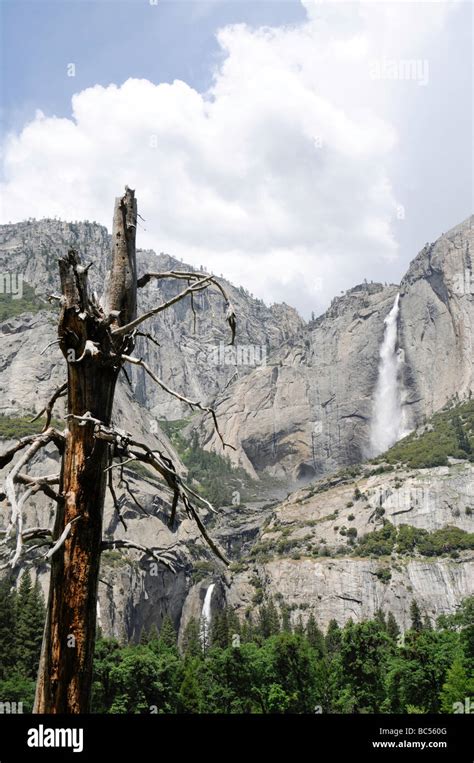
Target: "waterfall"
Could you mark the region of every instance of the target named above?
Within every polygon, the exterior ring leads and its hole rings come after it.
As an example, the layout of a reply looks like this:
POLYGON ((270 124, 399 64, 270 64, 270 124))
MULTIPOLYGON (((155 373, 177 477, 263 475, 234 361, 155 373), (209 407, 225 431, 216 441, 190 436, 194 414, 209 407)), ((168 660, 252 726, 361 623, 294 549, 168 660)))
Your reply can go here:
POLYGON ((377 455, 384 452, 406 433, 403 423, 400 382, 400 369, 402 361, 397 346, 397 336, 400 295, 397 293, 393 306, 384 321, 385 327, 383 341, 380 349, 378 375, 373 404, 373 411, 370 436, 370 443, 371 455, 377 455))
POLYGON ((214 583, 211 583, 207 589, 204 600, 201 616, 201 642, 206 643, 211 623, 211 601, 213 592, 215 585, 214 583))

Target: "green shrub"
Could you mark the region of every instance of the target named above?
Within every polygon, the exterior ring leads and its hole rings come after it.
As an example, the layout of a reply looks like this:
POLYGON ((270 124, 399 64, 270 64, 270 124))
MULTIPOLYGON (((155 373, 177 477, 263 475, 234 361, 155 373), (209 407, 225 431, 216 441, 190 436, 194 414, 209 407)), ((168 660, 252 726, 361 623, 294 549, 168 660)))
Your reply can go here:
POLYGON ((289 551, 299 544, 299 539, 291 539, 283 538, 277 542, 276 547, 276 553, 283 554, 289 551))
POLYGON ((391 572, 390 568, 386 567, 382 568, 379 568, 375 573, 377 577, 382 583, 387 584, 391 579, 391 572))
POLYGON ((400 553, 410 553, 414 551, 419 540, 426 532, 425 530, 421 530, 409 525, 401 525, 398 530, 397 539, 397 551, 400 553))
POLYGON ((390 464, 403 463, 412 468, 426 468, 446 465, 449 458, 467 459, 472 460, 474 449, 474 399, 443 410, 435 414, 430 420, 430 431, 425 431, 417 435, 415 431, 397 443, 383 455, 374 460, 375 463, 382 461, 390 464))
POLYGON ((211 561, 207 560, 199 560, 194 562, 193 566, 192 575, 191 574, 193 584, 201 581, 208 577, 213 573, 215 569, 215 565, 211 561))
POLYGON ((229 458, 215 453, 206 451, 200 447, 197 434, 195 431, 190 441, 186 441, 181 431, 189 422, 183 419, 172 421, 160 421, 160 425, 170 438, 181 459, 188 470, 188 479, 198 484, 199 492, 202 496, 217 506, 231 505, 237 492, 239 496, 239 506, 242 507, 242 501, 252 498, 257 488, 256 484, 243 468, 232 466, 229 458))
MULTIPOLYGON (((0 415, 0 439, 14 439, 41 432, 45 422, 45 418, 43 417, 32 423, 31 420, 35 415, 33 412, 32 414, 23 416, 8 416, 0 415)), ((51 424, 61 429, 64 424, 55 418, 51 424)))
POLYGON ((114 567, 118 567, 123 566, 127 564, 131 564, 133 562, 129 558, 117 550, 107 550, 102 552, 101 557, 101 564, 105 566, 114 567))
POLYGON ((387 522, 381 530, 374 531, 361 537, 357 547, 356 553, 360 555, 372 555, 376 556, 387 555, 396 550, 400 554, 411 554, 418 553, 424 556, 437 556, 454 552, 474 549, 474 533, 469 533, 457 527, 449 526, 432 532, 407 525, 402 525, 397 528, 387 522))
POLYGON ((418 543, 418 549, 421 554, 428 556, 435 556, 461 550, 470 550, 474 549, 474 533, 469 533, 457 527, 446 527, 422 536, 418 543))
POLYGON ((373 555, 377 556, 390 555, 394 549, 396 534, 396 529, 391 523, 386 522, 381 530, 376 530, 362 536, 359 541, 357 549, 357 553, 364 555, 373 555))
POLYGON ((23 293, 21 299, 13 299, 11 294, 0 293, 0 322, 8 320, 24 313, 36 313, 42 310, 52 310, 52 305, 44 299, 37 296, 34 289, 27 283, 23 281, 23 293))

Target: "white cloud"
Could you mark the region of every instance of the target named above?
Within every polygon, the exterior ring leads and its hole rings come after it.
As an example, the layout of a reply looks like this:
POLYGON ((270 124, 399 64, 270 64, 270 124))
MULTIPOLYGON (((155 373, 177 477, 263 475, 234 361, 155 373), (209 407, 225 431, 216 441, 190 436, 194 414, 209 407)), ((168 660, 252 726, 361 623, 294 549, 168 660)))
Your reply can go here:
MULTIPOLYGON (((403 4, 354 5, 328 9, 315 0, 303 0, 309 16, 307 23, 292 27, 252 29, 244 25, 228 26, 217 33, 223 56, 210 91, 202 95, 180 80, 170 85, 130 79, 120 86, 95 86, 73 96, 71 120, 47 117, 40 113, 19 134, 9 136, 4 147, 3 221, 57 215, 65 219, 94 219, 110 225, 113 198, 127 184, 136 188, 141 213, 146 220, 146 232, 140 230, 139 245, 168 252, 194 264, 204 264, 268 300, 296 302, 306 312, 320 309, 335 292, 377 272, 398 255, 393 228, 398 205, 390 181, 390 164, 397 149, 397 132, 387 106, 387 87, 370 81, 369 63, 382 53, 404 55, 408 48, 403 4)), ((439 4, 440 13, 418 11, 409 31, 410 56, 417 34, 420 40, 440 25, 446 6, 439 4)))

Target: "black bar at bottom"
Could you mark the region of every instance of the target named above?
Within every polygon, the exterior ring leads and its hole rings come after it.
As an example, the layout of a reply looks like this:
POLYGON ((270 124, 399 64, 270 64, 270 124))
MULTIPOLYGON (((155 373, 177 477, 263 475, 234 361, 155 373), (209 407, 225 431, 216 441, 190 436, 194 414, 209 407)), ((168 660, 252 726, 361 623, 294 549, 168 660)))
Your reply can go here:
POLYGON ((233 758, 237 755, 253 758, 259 748, 267 755, 272 751, 281 753, 293 745, 295 756, 309 753, 316 760, 358 755, 375 760, 415 758, 421 761, 448 759, 457 763, 470 763, 474 760, 473 719, 470 715, 315 715, 230 716, 210 715, 103 715, 63 716, 15 715, 0 715, 0 763, 17 763, 21 761, 96 761, 106 758, 105 762, 126 760, 135 763, 137 756, 156 760, 174 753, 181 758, 188 754, 208 754, 211 759, 231 753, 233 758))

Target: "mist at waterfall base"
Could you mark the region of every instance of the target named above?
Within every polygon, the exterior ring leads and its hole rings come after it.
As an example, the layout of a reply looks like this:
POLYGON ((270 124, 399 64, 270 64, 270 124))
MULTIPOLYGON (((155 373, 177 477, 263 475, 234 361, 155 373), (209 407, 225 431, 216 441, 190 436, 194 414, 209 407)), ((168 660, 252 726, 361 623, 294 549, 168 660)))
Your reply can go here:
POLYGON ((375 390, 370 436, 370 456, 376 456, 390 448, 393 444, 407 433, 403 420, 403 412, 401 400, 401 391, 400 374, 402 361, 397 346, 398 323, 400 308, 400 294, 398 293, 391 309, 384 321, 385 327, 383 341, 380 349, 377 384, 375 390))

